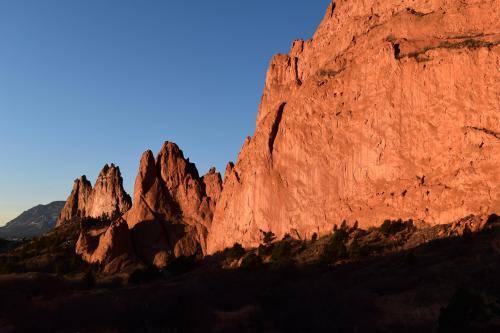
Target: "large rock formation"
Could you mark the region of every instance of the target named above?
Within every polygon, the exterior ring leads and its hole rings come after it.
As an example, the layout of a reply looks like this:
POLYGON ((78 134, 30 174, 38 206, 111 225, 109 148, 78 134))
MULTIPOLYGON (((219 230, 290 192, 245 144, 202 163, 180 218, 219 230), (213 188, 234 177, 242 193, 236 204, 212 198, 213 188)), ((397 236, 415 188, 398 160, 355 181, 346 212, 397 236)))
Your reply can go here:
POLYGON ((90 196, 92 192, 92 187, 91 183, 87 179, 85 175, 84 175, 74 181, 74 184, 71 192, 62 210, 61 211, 57 220, 56 226, 59 226, 64 223, 71 220, 76 217, 80 217, 81 218, 86 216, 86 212, 88 208, 88 203, 90 196))
POLYGON ((500 8, 497 0, 456 1, 452 0, 392 0, 371 2, 341 0, 331 3, 324 19, 311 41, 294 41, 289 55, 278 55, 273 58, 268 72, 254 136, 244 143, 236 164, 228 166, 223 192, 217 206, 207 245, 209 254, 238 242, 246 246, 257 246, 261 239, 261 230, 272 230, 279 237, 291 232, 305 238, 315 232, 323 234, 331 231, 333 225, 345 219, 351 223, 357 220, 362 227, 379 224, 386 218, 423 220, 431 224, 445 223, 470 214, 486 214, 500 210, 500 8))
POLYGON ((168 258, 172 256, 204 254, 206 250, 206 240, 213 216, 216 203, 221 191, 221 176, 212 169, 207 176, 200 178, 195 165, 186 160, 181 150, 174 143, 166 142, 155 160, 151 151, 147 151, 142 155, 139 171, 135 185, 133 206, 123 217, 127 222, 130 229, 137 254, 143 261, 162 267, 167 263, 168 258))
POLYGON ((90 182, 83 176, 76 180, 71 193, 57 220, 57 226, 62 224, 75 218, 97 218, 105 216, 109 218, 114 218, 119 216, 128 210, 131 206, 131 198, 125 191, 123 187, 123 180, 119 168, 112 163, 110 167, 106 164, 100 173, 93 189, 90 182))
POLYGON ((87 214, 89 216, 95 218, 99 217, 103 215, 111 217, 118 216, 130 209, 131 205, 131 198, 125 191, 123 187, 123 181, 119 167, 112 164, 109 166, 106 164, 100 173, 95 184, 92 192, 89 198, 87 214))
POLYGON ((170 258, 181 256, 203 255, 206 251, 206 241, 216 203, 221 194, 222 186, 221 176, 213 168, 205 177, 200 177, 194 164, 185 158, 178 146, 166 141, 156 159, 150 149, 143 154, 135 184, 133 205, 120 219, 112 223, 109 228, 97 230, 83 230, 77 245, 77 252, 88 262, 105 264, 108 271, 112 271, 131 258, 138 258, 145 264, 164 267, 170 258), (113 268, 109 268, 107 263, 112 263, 113 268))

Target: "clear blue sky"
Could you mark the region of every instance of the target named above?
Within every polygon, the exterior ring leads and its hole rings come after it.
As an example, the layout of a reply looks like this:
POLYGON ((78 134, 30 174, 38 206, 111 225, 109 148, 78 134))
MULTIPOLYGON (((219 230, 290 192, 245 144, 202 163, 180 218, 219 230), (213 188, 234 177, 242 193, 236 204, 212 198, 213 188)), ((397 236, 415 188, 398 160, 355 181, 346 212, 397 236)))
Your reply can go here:
POLYGON ((323 16, 330 0, 189 0, 146 0, 1 0, 0 9, 0 225, 36 204, 66 199, 75 178, 85 173, 93 183, 104 164, 113 162, 121 167, 127 192, 131 193, 141 154, 146 148, 157 152, 165 140, 175 141, 203 175, 212 165, 223 171, 227 162, 235 159, 246 136, 253 134, 258 106, 268 64, 273 54, 288 52, 292 41, 297 38, 310 38, 323 16))

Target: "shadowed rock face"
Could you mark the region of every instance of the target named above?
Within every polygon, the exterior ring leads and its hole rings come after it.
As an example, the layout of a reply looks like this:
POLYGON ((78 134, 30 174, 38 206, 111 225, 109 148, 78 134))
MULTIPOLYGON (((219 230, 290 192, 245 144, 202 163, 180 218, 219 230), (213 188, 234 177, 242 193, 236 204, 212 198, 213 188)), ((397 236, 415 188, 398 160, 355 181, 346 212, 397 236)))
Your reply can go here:
POLYGON ((294 42, 289 55, 277 55, 271 60, 254 135, 244 143, 236 164, 228 166, 223 191, 216 209, 207 245, 208 254, 239 242, 246 246, 257 246, 261 240, 260 230, 271 230, 280 238, 286 233, 309 237, 315 232, 322 234, 330 233, 333 225, 345 219, 352 224, 356 219, 362 227, 380 224, 383 220, 400 218, 439 224, 470 214, 487 214, 500 210, 500 102, 498 98, 500 50, 500 12, 497 1, 488 0, 464 2, 453 1, 395 0, 372 2, 356 2, 344 0, 330 4, 323 21, 311 40, 294 42))
POLYGON ((64 207, 61 212, 57 221, 58 226, 74 218, 98 218, 104 216, 110 218, 119 216, 128 210, 131 206, 131 198, 125 191, 123 187, 123 181, 119 168, 112 163, 110 167, 106 164, 100 173, 93 189, 90 182, 83 176, 76 180, 71 193, 64 207))
POLYGON ((72 191, 59 215, 57 221, 56 226, 59 226, 75 217, 85 217, 87 213, 89 199, 92 192, 92 187, 91 183, 87 180, 86 176, 82 176, 75 180, 72 191))
POLYGON ((222 189, 221 175, 213 169, 201 179, 194 164, 185 158, 178 146, 166 141, 155 160, 151 151, 147 151, 142 155, 139 171, 135 185, 133 207, 122 217, 127 221, 138 256, 146 262, 160 267, 164 266, 170 256, 191 255, 202 254, 206 253, 206 238, 211 225, 214 209, 222 189))

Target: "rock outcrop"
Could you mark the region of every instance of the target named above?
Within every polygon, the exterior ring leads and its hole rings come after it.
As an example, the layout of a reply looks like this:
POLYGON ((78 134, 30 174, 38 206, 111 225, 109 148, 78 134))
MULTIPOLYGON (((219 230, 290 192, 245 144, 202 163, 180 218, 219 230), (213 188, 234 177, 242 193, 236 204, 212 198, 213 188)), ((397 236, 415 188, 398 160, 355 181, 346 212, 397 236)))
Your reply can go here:
POLYGON ((254 136, 244 143, 235 166, 229 164, 208 239, 207 252, 212 253, 238 242, 246 246, 257 246, 261 240, 261 230, 272 230, 279 238, 288 232, 307 239, 315 232, 321 234, 330 233, 333 225, 345 219, 352 223, 357 220, 362 227, 380 224, 384 219, 404 219, 423 220, 430 224, 441 224, 471 214, 488 214, 500 210, 500 36, 500 8, 496 0, 455 1, 449 0, 394 0, 370 2, 340 0, 331 3, 323 20, 313 38, 307 41, 295 40, 289 54, 274 56, 268 71, 254 136))
POLYGON ((95 184, 89 200, 89 207, 87 213, 88 217, 97 218, 103 215, 111 217, 118 216, 129 210, 131 206, 131 198, 125 191, 123 187, 123 181, 119 167, 112 164, 109 166, 106 164, 100 173, 95 184))
POLYGON ((87 212, 89 199, 92 192, 92 187, 91 183, 87 179, 85 175, 84 175, 74 181, 73 188, 62 210, 61 211, 57 220, 56 226, 59 226, 64 223, 76 217, 80 218, 85 217, 87 212))
POLYGON ((116 273, 129 264, 137 262, 137 259, 134 254, 134 250, 129 229, 127 224, 123 219, 119 218, 112 222, 110 226, 106 228, 99 228, 95 229, 89 228, 83 225, 76 246, 76 253, 82 257, 82 259, 91 264, 103 264, 103 272, 108 273, 116 273))
POLYGON ((80 177, 79 179, 75 180, 72 191, 65 204, 57 220, 57 226, 62 224, 75 218, 99 218, 104 216, 110 218, 115 218, 126 212, 131 206, 131 198, 125 191, 123 187, 123 180, 119 168, 112 163, 110 167, 106 164, 100 173, 95 184, 94 189, 85 176, 80 177))
POLYGON ((82 230, 77 246, 77 251, 87 262, 103 264, 109 273, 137 258, 144 264, 164 267, 172 257, 202 255, 206 253, 206 240, 213 216, 213 212, 222 190, 221 175, 212 168, 207 175, 200 177, 195 165, 185 158, 178 146, 166 141, 156 159, 149 149, 142 156, 135 184, 133 205, 122 217, 115 221, 107 228, 82 230))
POLYGON ((165 266, 169 258, 173 256, 188 256, 206 253, 206 240, 213 216, 214 209, 221 192, 221 176, 213 169, 205 176, 200 178, 195 165, 185 158, 178 146, 170 142, 165 142, 155 161, 151 151, 146 151, 142 156, 138 174, 135 185, 133 206, 123 217, 127 222, 130 229, 137 254, 144 262, 160 267, 165 266))

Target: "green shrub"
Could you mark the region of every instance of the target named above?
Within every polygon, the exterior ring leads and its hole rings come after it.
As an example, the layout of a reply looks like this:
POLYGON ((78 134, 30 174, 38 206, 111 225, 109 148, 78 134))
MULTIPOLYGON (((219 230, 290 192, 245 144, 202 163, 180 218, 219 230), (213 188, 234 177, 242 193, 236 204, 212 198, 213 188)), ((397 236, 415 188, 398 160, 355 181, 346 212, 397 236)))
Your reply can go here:
POLYGON ((261 257, 253 253, 250 253, 244 257, 241 264, 241 268, 246 269, 253 269, 260 268, 263 264, 261 257))
POLYGON ((347 249, 345 243, 347 239, 347 232, 341 228, 336 230, 330 240, 328 244, 325 246, 321 255, 321 261, 328 263, 347 258, 347 249))
POLYGON ((291 245, 289 241, 282 241, 274 246, 273 251, 272 249, 271 257, 273 261, 277 262, 290 257, 292 249, 291 245))
POLYGON ((360 258, 365 256, 366 254, 365 248, 360 245, 357 239, 354 239, 350 245, 349 248, 348 253, 350 258, 360 258))
POLYGON ((313 243, 317 241, 318 237, 318 235, 315 231, 315 234, 314 232, 311 238, 311 240, 313 243))
POLYGON ((400 219, 396 221, 387 220, 386 219, 382 225, 381 224, 380 231, 383 233, 387 235, 393 235, 405 229, 407 225, 407 222, 404 222, 400 219))
POLYGON ((233 260, 239 259, 243 256, 245 255, 245 251, 241 244, 237 243, 236 242, 233 246, 233 247, 227 249, 227 257, 233 260))
POLYGON ((359 222, 356 220, 352 228, 353 232, 354 231, 358 229, 359 222))
POLYGON ((263 235, 263 244, 266 245, 270 245, 276 238, 275 234, 271 231, 266 232, 261 230, 261 231, 263 235))

